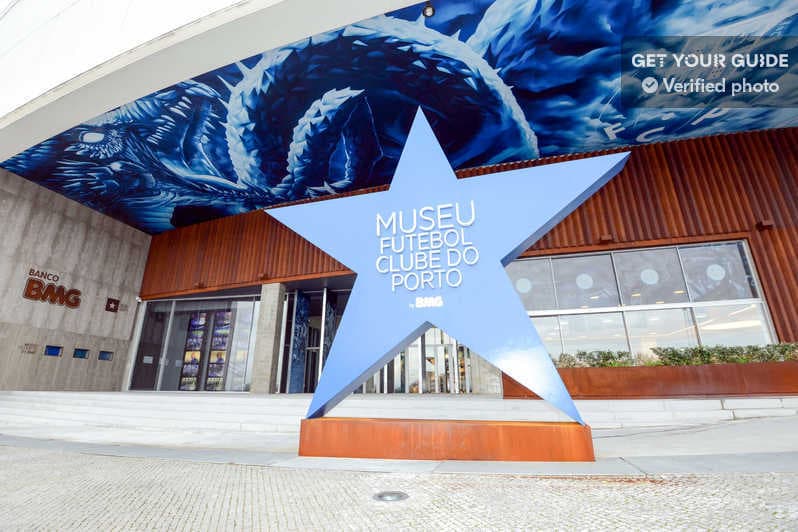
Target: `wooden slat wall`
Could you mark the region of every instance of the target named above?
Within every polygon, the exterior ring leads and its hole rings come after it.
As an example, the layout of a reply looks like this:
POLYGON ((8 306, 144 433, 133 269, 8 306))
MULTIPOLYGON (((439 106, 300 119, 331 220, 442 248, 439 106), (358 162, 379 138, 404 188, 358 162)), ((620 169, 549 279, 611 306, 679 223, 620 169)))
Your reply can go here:
MULTIPOLYGON (((635 147, 626 168, 622 172, 524 254, 528 256, 733 238, 747 238, 780 340, 798 341, 798 132, 795 128, 725 135, 635 147), (772 221, 773 227, 759 229, 757 223, 772 221)), ((164 233, 153 238, 141 293, 142 298, 149 299, 278 281, 349 273, 346 268, 259 210, 164 233)), ((464 177, 576 158, 561 157, 458 171, 458 176, 464 177)))
POLYGON ((197 293, 310 277, 349 273, 345 267, 260 210, 233 216, 169 231, 155 236, 152 240, 140 296, 147 299, 197 293))

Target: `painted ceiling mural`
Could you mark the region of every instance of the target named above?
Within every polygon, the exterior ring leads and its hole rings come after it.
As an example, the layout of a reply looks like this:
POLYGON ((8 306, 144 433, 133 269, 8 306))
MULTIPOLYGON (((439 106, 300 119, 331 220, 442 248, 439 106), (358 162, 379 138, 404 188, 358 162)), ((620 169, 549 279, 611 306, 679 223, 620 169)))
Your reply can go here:
POLYGON ((360 22, 249 58, 145 96, 51 138, 0 164, 9 170, 150 233, 296 199, 319 196, 386 183, 392 174, 417 107, 422 105, 454 168, 459 168, 724 132, 798 125, 798 109, 623 109, 619 101, 621 36, 627 35, 798 35, 798 4, 788 0, 621 0, 594 2, 579 0, 437 0, 435 16, 425 19, 416 6, 360 22))

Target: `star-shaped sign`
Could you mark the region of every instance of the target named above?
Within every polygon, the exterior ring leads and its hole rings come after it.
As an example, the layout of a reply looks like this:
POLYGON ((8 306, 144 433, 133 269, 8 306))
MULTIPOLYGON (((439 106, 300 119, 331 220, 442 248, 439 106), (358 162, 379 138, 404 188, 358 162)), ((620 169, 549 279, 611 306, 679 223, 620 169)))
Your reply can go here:
POLYGON ((267 212, 358 274, 307 415, 314 418, 325 414, 432 325, 437 326, 575 420, 584 423, 503 268, 621 170, 629 153, 608 155, 458 180, 420 108, 415 118, 388 191, 272 209, 267 212))

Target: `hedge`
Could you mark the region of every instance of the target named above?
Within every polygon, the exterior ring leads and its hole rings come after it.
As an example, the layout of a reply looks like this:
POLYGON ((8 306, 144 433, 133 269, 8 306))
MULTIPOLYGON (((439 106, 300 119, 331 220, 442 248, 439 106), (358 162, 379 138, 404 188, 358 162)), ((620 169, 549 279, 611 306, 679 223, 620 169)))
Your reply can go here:
POLYGON ((655 357, 643 358, 634 357, 627 351, 579 351, 575 354, 562 353, 554 362, 557 367, 615 367, 645 365, 653 366, 658 365, 693 365, 727 363, 744 363, 767 362, 798 361, 798 343, 784 343, 762 346, 705 346, 681 348, 665 347, 652 348, 655 357))

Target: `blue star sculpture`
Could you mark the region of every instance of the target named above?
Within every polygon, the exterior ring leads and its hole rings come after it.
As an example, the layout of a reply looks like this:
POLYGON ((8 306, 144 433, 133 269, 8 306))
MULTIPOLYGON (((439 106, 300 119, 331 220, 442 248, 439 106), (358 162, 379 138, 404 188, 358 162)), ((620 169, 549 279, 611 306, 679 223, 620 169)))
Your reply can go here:
POLYGON ((416 115, 390 187, 387 191, 271 209, 267 212, 358 274, 307 415, 311 418, 324 415, 433 324, 437 326, 578 422, 584 423, 503 268, 621 170, 629 153, 608 155, 458 180, 420 108, 416 115))

